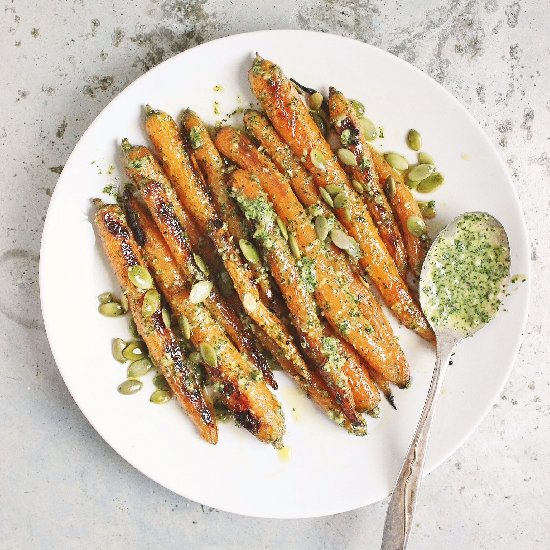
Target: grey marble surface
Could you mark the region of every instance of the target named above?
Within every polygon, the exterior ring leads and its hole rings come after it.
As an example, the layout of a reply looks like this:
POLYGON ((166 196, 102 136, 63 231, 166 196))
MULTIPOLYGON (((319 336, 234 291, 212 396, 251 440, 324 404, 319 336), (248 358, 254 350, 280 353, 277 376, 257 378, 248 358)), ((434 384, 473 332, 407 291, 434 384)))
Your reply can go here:
POLYGON ((2 0, 0 12, 1 79, 0 152, 3 166, 0 187, 0 356, 0 548, 260 548, 378 548, 387 503, 328 518, 297 521, 255 520, 219 512, 178 497, 138 473, 103 442, 76 407, 53 362, 41 320, 37 278, 40 237, 48 203, 61 168, 81 134, 110 99, 149 68, 172 55, 201 42, 239 32, 270 28, 302 28, 343 34, 382 47, 424 70, 460 99, 486 130, 508 165, 526 214, 532 249, 532 300, 528 327, 515 370, 490 414, 464 447, 425 480, 410 548, 546 548, 550 547, 549 391, 548 364, 550 236, 549 206, 550 164, 550 11, 547 1, 472 0, 400 2, 393 0, 190 1, 66 0, 2 0))

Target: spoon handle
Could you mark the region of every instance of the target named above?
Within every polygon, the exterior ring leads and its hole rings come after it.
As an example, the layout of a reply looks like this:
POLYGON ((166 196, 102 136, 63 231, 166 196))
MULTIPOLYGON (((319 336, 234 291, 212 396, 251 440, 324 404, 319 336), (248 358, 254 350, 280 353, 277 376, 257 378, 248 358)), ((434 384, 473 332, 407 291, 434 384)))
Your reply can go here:
POLYGON ((437 359, 426 401, 415 434, 393 491, 387 512, 383 535, 381 550, 405 550, 411 529, 418 491, 420 484, 430 430, 437 401, 450 357, 456 344, 456 340, 443 336, 437 340, 437 359))

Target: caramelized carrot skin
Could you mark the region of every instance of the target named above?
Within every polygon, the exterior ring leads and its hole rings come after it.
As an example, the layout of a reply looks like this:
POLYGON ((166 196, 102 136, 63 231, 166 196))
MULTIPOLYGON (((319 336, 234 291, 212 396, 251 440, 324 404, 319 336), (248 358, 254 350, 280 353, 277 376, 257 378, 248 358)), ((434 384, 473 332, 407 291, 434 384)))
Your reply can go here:
POLYGON ((353 153, 358 166, 350 166, 344 167, 349 176, 360 183, 364 189, 362 197, 385 245, 393 259, 401 277, 405 277, 407 269, 407 255, 400 231, 395 221, 392 211, 385 195, 380 186, 378 175, 374 169, 370 151, 360 129, 359 120, 352 106, 343 94, 331 88, 328 102, 329 106, 331 125, 341 137, 343 132, 349 133, 345 140, 347 149, 353 153))
POLYGON ((206 367, 210 376, 220 382, 223 386, 222 392, 229 407, 238 414, 244 427, 262 441, 279 445, 284 433, 284 421, 280 405, 268 389, 258 372, 240 355, 228 338, 223 329, 210 315, 207 309, 201 304, 192 304, 189 300, 189 290, 169 249, 148 213, 135 197, 127 197, 125 204, 132 231, 143 253, 144 258, 159 288, 177 317, 184 315, 190 324, 190 340, 197 349, 205 342, 218 350, 218 367, 206 367))
POLYGON ((363 254, 360 263, 378 289, 387 305, 404 325, 414 330, 422 337, 433 342, 435 338, 417 303, 412 298, 392 259, 378 234, 367 208, 360 198, 350 187, 349 180, 298 94, 279 67, 268 61, 257 57, 249 73, 249 80, 253 92, 261 104, 276 130, 297 156, 302 159, 306 168, 312 175, 317 186, 337 185, 345 195, 350 215, 349 219, 343 209, 336 209, 336 216, 358 243, 363 254), (313 163, 312 157, 324 159, 322 163, 313 163))
POLYGON ((217 427, 212 407, 199 384, 194 371, 182 354, 176 339, 171 330, 164 325, 160 308, 150 317, 143 316, 141 312, 145 292, 134 286, 128 275, 128 270, 135 265, 146 266, 143 258, 126 222, 124 214, 118 205, 107 205, 99 208, 94 220, 106 254, 120 285, 126 290, 130 309, 138 330, 148 348, 151 358, 157 367, 160 368, 181 405, 198 428, 201 435, 207 442, 215 444, 218 436, 217 427))
POLYGON ((407 227, 407 220, 413 216, 422 219, 422 215, 415 199, 407 185, 405 183, 402 174, 390 166, 382 155, 372 148, 370 148, 371 156, 375 170, 382 185, 384 185, 388 177, 392 177, 395 183, 395 193, 392 195, 388 195, 388 199, 401 229, 408 255, 409 267, 416 276, 419 276, 425 256, 430 245, 429 239, 424 240, 412 234, 407 227))

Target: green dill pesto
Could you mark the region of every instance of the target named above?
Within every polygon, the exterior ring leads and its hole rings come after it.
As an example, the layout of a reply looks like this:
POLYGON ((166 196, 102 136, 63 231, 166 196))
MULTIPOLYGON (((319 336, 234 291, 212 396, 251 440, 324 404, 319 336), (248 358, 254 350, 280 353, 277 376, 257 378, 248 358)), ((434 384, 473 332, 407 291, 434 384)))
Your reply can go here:
POLYGON ((306 257, 302 257, 297 263, 298 267, 300 271, 300 278, 307 292, 312 293, 316 290, 317 283, 315 267, 315 261, 306 257))
POLYGON ((438 240, 429 255, 428 274, 428 281, 422 288, 425 298, 422 308, 432 324, 470 334, 480 326, 491 320, 498 310, 509 274, 510 260, 508 248, 502 245, 502 229, 493 223, 487 215, 480 213, 471 213, 464 216, 457 224, 454 235, 438 240))
POLYGON ((190 129, 189 134, 189 138, 191 146, 193 149, 197 149, 201 147, 203 144, 203 142, 201 134, 201 130, 199 126, 195 126, 190 129))

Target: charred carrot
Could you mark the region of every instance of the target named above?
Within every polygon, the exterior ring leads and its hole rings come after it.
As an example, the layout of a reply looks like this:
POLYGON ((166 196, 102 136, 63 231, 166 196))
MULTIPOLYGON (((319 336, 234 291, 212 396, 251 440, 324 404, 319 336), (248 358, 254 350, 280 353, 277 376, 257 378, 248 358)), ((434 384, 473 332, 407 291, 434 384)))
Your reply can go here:
POLYGON ((160 369, 178 400, 198 429, 202 437, 210 443, 217 443, 217 427, 211 404, 206 397, 199 383, 194 369, 182 353, 174 334, 164 323, 162 316, 160 302, 156 310, 151 315, 143 309, 143 304, 146 293, 158 292, 152 283, 140 287, 131 280, 130 274, 137 271, 146 272, 146 267, 138 246, 131 233, 121 208, 117 205, 102 205, 99 200, 95 221, 105 252, 119 283, 126 291, 130 310, 139 333, 147 346, 153 363, 160 369))
POLYGON ((326 192, 329 185, 339 189, 347 208, 335 208, 335 213, 342 224, 349 232, 358 244, 362 253, 360 263, 376 286, 385 302, 400 321, 426 339, 433 342, 434 336, 418 305, 411 296, 392 259, 378 234, 366 205, 351 187, 348 178, 328 144, 320 132, 295 88, 275 64, 257 56, 249 73, 249 79, 252 89, 278 133, 303 162, 305 167, 313 176, 315 183, 326 192))

